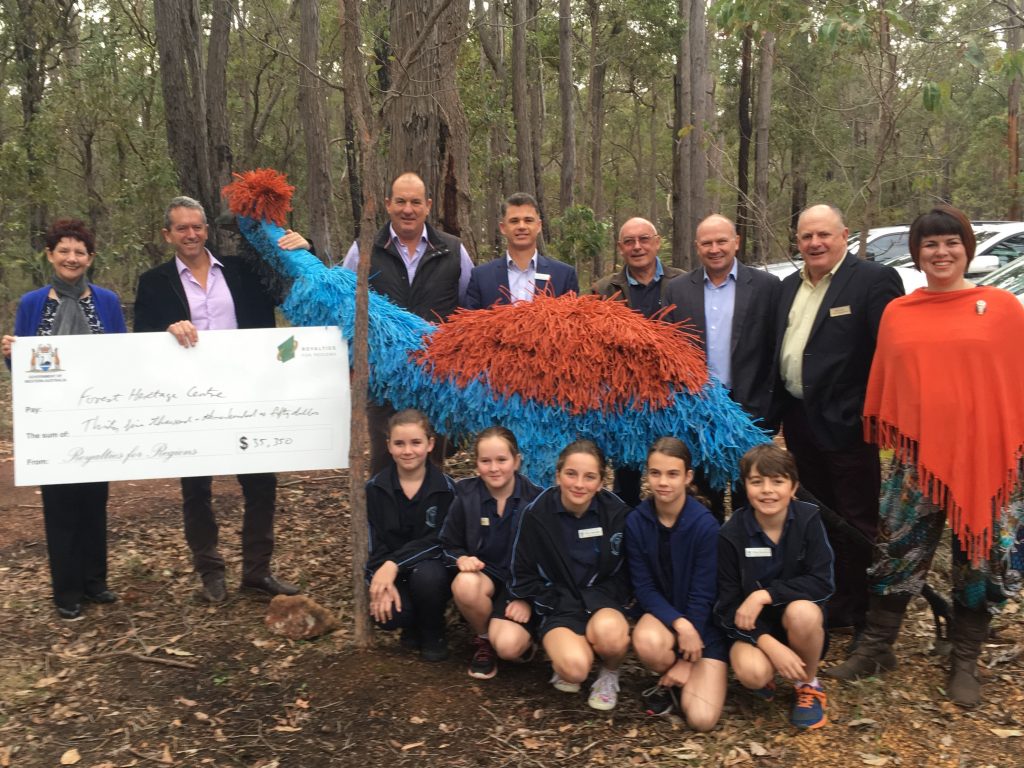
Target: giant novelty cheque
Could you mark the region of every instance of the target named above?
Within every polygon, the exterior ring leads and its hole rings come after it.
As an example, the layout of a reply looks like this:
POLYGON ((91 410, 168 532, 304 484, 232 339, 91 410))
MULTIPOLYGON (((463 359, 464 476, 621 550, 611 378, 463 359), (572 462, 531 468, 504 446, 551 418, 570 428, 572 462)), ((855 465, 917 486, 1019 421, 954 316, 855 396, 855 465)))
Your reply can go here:
POLYGON ((194 348, 182 348, 169 333, 121 334, 18 338, 12 350, 15 485, 26 485, 339 468, 348 466, 350 403, 347 350, 337 326, 203 332, 194 348))

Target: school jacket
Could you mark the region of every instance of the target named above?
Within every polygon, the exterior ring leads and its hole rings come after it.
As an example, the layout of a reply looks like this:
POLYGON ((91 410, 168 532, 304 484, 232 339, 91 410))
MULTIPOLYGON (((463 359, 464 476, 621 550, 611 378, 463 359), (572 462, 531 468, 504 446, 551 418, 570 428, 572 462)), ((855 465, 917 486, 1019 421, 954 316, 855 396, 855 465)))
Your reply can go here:
MULTIPOLYGON (((455 498, 450 508, 440 535, 444 559, 449 566, 456 566, 458 558, 464 556, 475 556, 483 547, 483 528, 480 524, 483 504, 491 495, 481 477, 471 477, 457 482, 455 488, 455 498)), ((540 494, 542 489, 517 472, 514 492, 506 503, 504 515, 509 515, 512 501, 516 502, 514 516, 521 517, 524 508, 540 494)), ((506 565, 508 554, 506 552, 506 561, 502 563, 485 563, 484 572, 503 583, 508 581, 510 575, 506 565)), ((509 519, 512 532, 517 529, 517 518, 509 519)), ((515 538, 509 538, 509 550, 515 538)))
POLYGON ((423 560, 441 558, 441 550, 439 534, 454 496, 454 481, 428 461, 419 501, 411 510, 398 511, 407 501, 397 496, 397 468, 392 464, 370 479, 366 485, 366 500, 369 525, 369 556, 366 569, 368 579, 386 561, 395 560, 401 574, 423 560))
POLYGON ((622 543, 629 507, 614 494, 602 488, 596 496, 596 509, 602 529, 599 544, 598 572, 583 589, 576 586, 569 557, 564 544, 564 530, 558 518, 560 489, 555 486, 545 490, 523 511, 513 550, 511 593, 516 597, 530 600, 536 613, 589 615, 604 607, 622 609, 630 595, 628 577, 623 559, 622 543))
POLYGON ((687 497, 680 518, 669 539, 673 569, 671 593, 677 598, 673 604, 667 597, 668 576, 662 570, 659 558, 659 522, 651 500, 645 500, 627 517, 625 542, 626 554, 633 591, 643 612, 652 614, 671 629, 673 621, 682 617, 690 621, 707 645, 710 634, 720 638, 720 630, 713 626, 712 611, 717 592, 717 557, 719 524, 706 507, 692 497, 687 497))
POLYGON ((751 525, 757 526, 751 507, 741 508, 721 527, 718 544, 718 597, 715 607, 715 613, 721 625, 730 637, 752 643, 771 628, 760 615, 753 631, 739 630, 734 623, 736 611, 751 592, 766 588, 771 598, 771 606, 784 606, 796 600, 808 600, 823 606, 834 591, 834 557, 817 505, 794 500, 790 504, 782 537, 777 545, 783 548, 783 572, 770 583, 759 583, 748 564, 746 553, 751 525))

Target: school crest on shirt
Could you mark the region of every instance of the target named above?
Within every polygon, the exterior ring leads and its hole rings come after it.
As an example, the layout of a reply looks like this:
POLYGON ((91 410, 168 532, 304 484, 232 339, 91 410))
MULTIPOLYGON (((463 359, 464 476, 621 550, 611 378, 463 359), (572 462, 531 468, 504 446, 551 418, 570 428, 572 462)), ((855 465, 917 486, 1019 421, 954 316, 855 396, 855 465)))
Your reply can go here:
POLYGON ((616 532, 609 539, 610 550, 612 555, 616 557, 620 556, 623 537, 623 532, 616 532))
POLYGON ((436 528, 437 516, 437 506, 432 506, 427 509, 425 513, 425 517, 426 525, 431 528, 436 528))

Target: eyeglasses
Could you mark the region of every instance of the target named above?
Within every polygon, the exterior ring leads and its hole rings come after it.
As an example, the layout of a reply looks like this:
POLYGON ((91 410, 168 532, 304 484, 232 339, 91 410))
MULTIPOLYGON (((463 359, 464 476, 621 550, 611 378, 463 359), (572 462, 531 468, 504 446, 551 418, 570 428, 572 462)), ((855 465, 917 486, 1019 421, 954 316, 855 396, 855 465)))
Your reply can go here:
POLYGON ((620 244, 626 247, 632 247, 636 244, 646 245, 659 238, 659 235, 645 235, 637 237, 628 237, 621 240, 620 244))

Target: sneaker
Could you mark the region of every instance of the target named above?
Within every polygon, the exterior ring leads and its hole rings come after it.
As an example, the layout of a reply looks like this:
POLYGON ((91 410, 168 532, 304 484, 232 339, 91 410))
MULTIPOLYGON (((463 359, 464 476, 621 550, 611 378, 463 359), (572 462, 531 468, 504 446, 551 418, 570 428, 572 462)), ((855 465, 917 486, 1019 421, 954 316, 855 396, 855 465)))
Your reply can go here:
POLYGON ((796 685, 796 698, 789 721, 798 728, 810 730, 818 728, 827 724, 827 717, 825 713, 826 701, 826 695, 823 690, 806 683, 796 685))
POLYGON ((497 675, 497 657, 495 651, 487 638, 476 636, 471 642, 475 649, 468 670, 469 676, 478 679, 491 679, 497 675))
POLYGON ((420 656, 422 660, 430 662, 439 662, 448 659, 449 652, 446 638, 444 633, 430 633, 422 632, 420 639, 420 656))
POLYGON ((550 682, 555 689, 567 693, 578 693, 582 686, 578 683, 574 683, 563 679, 554 671, 550 682))
POLYGON ((674 708, 675 702, 671 688, 666 687, 656 684, 642 693, 643 706, 646 714, 653 716, 660 716, 670 714, 674 708))
POLYGON ((774 700, 776 692, 776 685, 774 681, 772 681, 762 688, 756 690, 750 689, 750 693, 756 697, 766 702, 771 702, 774 700))
POLYGON ((606 711, 616 708, 619 688, 619 676, 617 671, 602 669, 599 675, 592 685, 588 703, 591 708, 602 711, 606 711))

